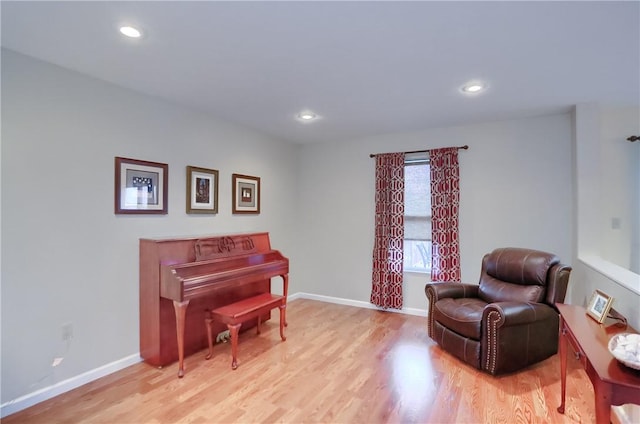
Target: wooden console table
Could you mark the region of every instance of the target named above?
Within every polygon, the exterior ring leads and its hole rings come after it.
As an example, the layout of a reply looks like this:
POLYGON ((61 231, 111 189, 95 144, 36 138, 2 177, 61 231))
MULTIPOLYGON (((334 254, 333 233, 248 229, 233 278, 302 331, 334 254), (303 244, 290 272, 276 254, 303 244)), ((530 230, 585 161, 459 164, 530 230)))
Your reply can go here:
POLYGON ((634 404, 640 404, 640 371, 627 367, 615 359, 608 349, 608 343, 611 337, 622 332, 637 333, 632 327, 600 324, 586 315, 585 307, 563 304, 556 304, 560 314, 559 352, 561 363, 561 404, 558 408, 558 412, 565 413, 566 374, 568 349, 567 344, 571 344, 576 356, 580 361, 593 385, 595 394, 596 424, 610 423, 611 405, 634 404))

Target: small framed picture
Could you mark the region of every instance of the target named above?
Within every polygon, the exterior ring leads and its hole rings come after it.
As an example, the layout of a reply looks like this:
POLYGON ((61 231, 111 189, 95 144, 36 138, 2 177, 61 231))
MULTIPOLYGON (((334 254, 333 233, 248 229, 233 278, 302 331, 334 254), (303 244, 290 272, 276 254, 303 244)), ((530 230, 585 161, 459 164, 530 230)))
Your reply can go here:
POLYGON ((595 320, 600 323, 604 322, 607 316, 612 305, 614 299, 603 292, 599 290, 595 290, 591 298, 587 307, 587 314, 595 320))
POLYGON ((168 194, 168 164, 119 157, 115 157, 115 214, 167 214, 168 194))
POLYGON ((233 205, 232 210, 233 214, 260 214, 260 178, 256 177, 238 174, 232 174, 232 189, 233 205))
POLYGON ((187 190, 186 213, 214 214, 218 212, 218 170, 187 166, 187 190))

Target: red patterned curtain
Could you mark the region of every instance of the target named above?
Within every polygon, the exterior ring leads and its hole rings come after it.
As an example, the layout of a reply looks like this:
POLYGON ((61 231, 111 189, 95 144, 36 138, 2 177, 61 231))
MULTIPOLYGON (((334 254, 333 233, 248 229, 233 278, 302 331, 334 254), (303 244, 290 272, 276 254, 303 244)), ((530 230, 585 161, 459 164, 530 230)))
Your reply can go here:
POLYGON ((429 154, 430 160, 430 176, 432 219, 432 258, 431 281, 448 281, 461 282, 458 220, 459 212, 459 174, 458 147, 430 150, 429 154))
POLYGON ((375 237, 373 255, 373 262, 371 303, 385 309, 390 308, 401 309, 403 305, 402 289, 403 275, 404 204, 404 153, 376 154, 375 237))

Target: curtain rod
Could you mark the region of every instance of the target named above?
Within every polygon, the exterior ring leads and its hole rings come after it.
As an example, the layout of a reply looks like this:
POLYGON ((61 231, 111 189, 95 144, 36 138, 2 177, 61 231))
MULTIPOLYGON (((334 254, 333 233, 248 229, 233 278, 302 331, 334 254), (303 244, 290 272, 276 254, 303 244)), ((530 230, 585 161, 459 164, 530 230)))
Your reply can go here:
MULTIPOLYGON (((434 149, 430 149, 426 150, 422 150, 410 151, 400 152, 406 154, 420 153, 424 153, 428 152, 434 149)), ((461 146, 457 147, 458 150, 462 149, 466 150, 470 148, 469 147, 468 145, 463 145, 465 146, 461 146)), ((378 155, 382 154, 383 153, 379 153, 375 154, 370 154, 371 159, 372 158, 377 156, 378 155)))

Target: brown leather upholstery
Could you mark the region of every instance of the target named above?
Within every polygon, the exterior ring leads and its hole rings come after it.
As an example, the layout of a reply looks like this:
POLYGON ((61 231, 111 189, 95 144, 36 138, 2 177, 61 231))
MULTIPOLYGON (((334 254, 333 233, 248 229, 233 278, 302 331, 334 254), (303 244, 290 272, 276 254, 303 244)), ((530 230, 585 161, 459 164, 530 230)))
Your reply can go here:
POLYGON ((494 375, 518 370, 547 358, 557 352, 559 317, 554 303, 564 301, 571 268, 560 263, 560 259, 553 254, 535 250, 518 248, 499 248, 484 256, 479 284, 443 283, 429 283, 424 287, 428 302, 428 334, 445 350, 476 368, 494 375))

